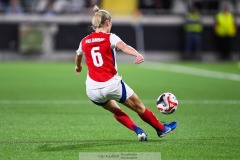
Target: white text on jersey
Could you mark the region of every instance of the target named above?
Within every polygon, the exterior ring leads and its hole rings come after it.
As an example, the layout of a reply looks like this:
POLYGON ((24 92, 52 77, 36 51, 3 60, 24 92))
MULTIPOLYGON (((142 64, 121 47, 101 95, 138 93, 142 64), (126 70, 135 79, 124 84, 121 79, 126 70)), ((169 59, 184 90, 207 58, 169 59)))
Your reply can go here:
POLYGON ((104 38, 91 38, 93 39, 88 39, 87 38, 86 43, 99 42, 104 41, 106 39, 104 38))

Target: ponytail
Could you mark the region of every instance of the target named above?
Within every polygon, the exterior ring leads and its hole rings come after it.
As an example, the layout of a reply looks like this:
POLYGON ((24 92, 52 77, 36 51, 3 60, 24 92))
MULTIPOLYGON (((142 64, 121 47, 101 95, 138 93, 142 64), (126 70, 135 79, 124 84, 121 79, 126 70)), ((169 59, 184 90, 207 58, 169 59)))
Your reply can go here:
POLYGON ((111 17, 108 11, 104 10, 100 10, 98 6, 95 5, 93 9, 94 15, 92 19, 92 28, 95 30, 98 28, 102 27, 104 24, 106 20, 110 20, 111 22, 111 17))

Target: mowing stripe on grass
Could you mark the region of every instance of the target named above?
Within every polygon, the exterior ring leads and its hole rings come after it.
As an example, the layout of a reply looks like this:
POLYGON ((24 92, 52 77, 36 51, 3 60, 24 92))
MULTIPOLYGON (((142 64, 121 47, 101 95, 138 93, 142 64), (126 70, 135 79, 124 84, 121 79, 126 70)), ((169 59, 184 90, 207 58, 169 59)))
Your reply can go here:
POLYGON ((212 71, 203 69, 199 69, 191 67, 184 66, 171 64, 159 63, 151 62, 147 62, 143 65, 138 66, 140 67, 153 70, 160 70, 172 72, 187 74, 192 75, 206 77, 221 79, 224 79, 236 81, 240 81, 240 75, 238 74, 227 73, 215 71, 212 71))
MULTIPOLYGON (((0 105, 48 105, 46 104, 55 105, 79 105, 90 104, 94 105, 91 101, 85 100, 0 100, 0 105)), ((240 105, 240 100, 179 100, 179 104, 203 104, 207 105, 208 104, 216 104, 235 105, 240 105)), ((145 103, 150 103, 155 104, 155 100, 150 100, 150 99, 148 100, 141 100, 145 103)))

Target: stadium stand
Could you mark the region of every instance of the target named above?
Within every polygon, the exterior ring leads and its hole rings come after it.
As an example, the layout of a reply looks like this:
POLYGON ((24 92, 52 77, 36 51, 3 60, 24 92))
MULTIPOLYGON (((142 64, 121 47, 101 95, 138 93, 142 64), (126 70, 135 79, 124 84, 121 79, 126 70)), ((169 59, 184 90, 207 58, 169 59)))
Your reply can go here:
MULTIPOLYGON (((175 53, 180 54, 183 50, 183 32, 184 16, 192 5, 196 5, 199 9, 202 15, 202 19, 204 27, 203 38, 203 52, 208 53, 212 53, 216 52, 215 44, 215 40, 213 32, 214 17, 223 3, 227 3, 237 19, 237 24, 239 23, 240 7, 240 1, 236 0, 227 0, 223 1, 215 0, 132 0, 131 3, 127 3, 127 0, 115 0, 114 3, 110 0, 21 0, 0 0, 0 54, 4 53, 6 58, 9 52, 13 52, 17 54, 26 52, 31 54, 36 52, 45 55, 57 55, 54 53, 72 53, 78 46, 79 40, 88 33, 91 32, 90 24, 91 20, 92 6, 97 5, 110 11, 114 17, 114 26, 111 32, 120 33, 125 41, 139 50, 145 52, 158 53, 162 52, 167 53, 175 53), (9 14, 10 11, 9 6, 11 5, 15 6, 19 12, 13 12, 9 14)), ((233 45, 234 52, 239 52, 240 48, 236 40, 233 45)), ((235 39, 239 39, 240 34, 238 33, 235 39)))

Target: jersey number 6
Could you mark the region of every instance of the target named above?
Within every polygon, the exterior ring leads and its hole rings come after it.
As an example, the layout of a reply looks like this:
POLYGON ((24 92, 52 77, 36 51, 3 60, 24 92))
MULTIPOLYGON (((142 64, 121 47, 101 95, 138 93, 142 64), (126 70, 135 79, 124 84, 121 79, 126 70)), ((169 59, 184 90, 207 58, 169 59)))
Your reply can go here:
POLYGON ((97 67, 101 67, 103 65, 103 61, 102 56, 100 52, 98 52, 100 49, 100 47, 93 47, 91 50, 91 54, 93 61, 94 65, 97 67))

